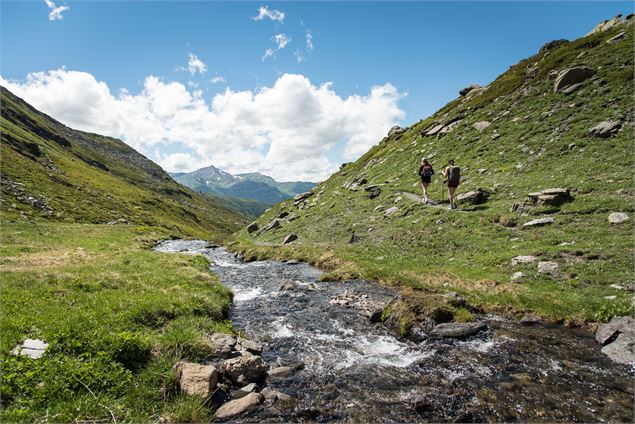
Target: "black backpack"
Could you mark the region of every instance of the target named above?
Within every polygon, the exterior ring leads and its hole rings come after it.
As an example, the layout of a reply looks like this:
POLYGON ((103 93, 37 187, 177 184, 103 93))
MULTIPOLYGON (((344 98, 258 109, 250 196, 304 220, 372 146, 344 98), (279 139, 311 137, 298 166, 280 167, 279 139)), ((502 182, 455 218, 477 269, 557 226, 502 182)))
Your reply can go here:
POLYGON ((460 168, 457 166, 450 166, 450 168, 448 172, 448 180, 454 182, 459 182, 460 180, 460 168))

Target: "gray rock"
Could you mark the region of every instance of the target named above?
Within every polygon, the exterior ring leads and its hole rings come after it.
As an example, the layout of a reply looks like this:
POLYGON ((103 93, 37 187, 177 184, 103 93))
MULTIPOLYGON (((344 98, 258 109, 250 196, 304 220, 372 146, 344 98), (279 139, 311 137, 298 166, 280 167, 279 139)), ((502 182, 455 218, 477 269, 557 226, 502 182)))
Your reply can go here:
POLYGON ((286 236, 283 241, 283 244, 288 244, 298 239, 298 236, 295 234, 290 234, 286 236))
POLYGON ((626 213, 620 212, 614 212, 609 215, 608 220, 610 223, 615 224, 620 224, 625 222, 629 220, 630 218, 626 213))
POLYGON ((521 272, 517 272, 512 275, 511 280, 512 283, 519 283, 523 282, 526 276, 525 273, 521 272))
POLYGON ((395 206, 394 206, 385 210, 384 215, 384 217, 388 217, 387 218, 391 217, 396 214, 399 210, 399 208, 395 206))
POLYGON ((376 186, 368 188, 367 189, 368 193, 368 197, 371 199, 378 197, 381 193, 381 188, 376 186))
POLYGON ((181 390, 188 395, 200 396, 204 398, 208 398, 212 394, 216 387, 218 380, 218 370, 212 365, 204 365, 186 362, 178 362, 174 368, 177 374, 178 385, 181 390))
POLYGON ((233 335, 222 333, 214 333, 208 336, 211 346, 211 356, 218 358, 227 358, 230 356, 233 349, 236 344, 236 339, 233 335))
POLYGON ((293 197, 294 203, 303 201, 307 199, 313 195, 313 192, 309 191, 308 192, 300 193, 296 195, 293 197))
POLYGON ((219 408, 217 410, 215 414, 216 419, 222 420, 231 418, 251 410, 258 406, 264 400, 264 396, 259 393, 251 393, 241 398, 230 401, 224 404, 219 408))
POLYGON ((487 324, 480 322, 469 322, 467 323, 443 323, 435 326, 430 333, 430 336, 442 338, 461 338, 473 335, 487 328, 487 324))
POLYGON ((624 22, 621 17, 621 14, 620 14, 609 20, 606 20, 602 22, 595 27, 587 34, 586 33, 587 36, 595 33, 602 32, 603 32, 620 24, 624 22))
POLYGON ((17 346, 10 352, 14 355, 19 355, 26 356, 33 359, 38 359, 42 357, 45 353, 46 349, 48 348, 49 344, 39 339, 26 339, 22 344, 17 346))
POLYGON ((267 370, 267 365, 260 356, 243 356, 235 358, 227 359, 220 364, 220 371, 235 383, 244 383, 255 382, 261 379, 265 374, 267 370))
POLYGON ((237 339, 241 347, 241 350, 245 350, 255 355, 260 355, 262 352, 262 345, 254 341, 241 338, 237 339))
POLYGON ((560 73, 556 79, 554 86, 554 92, 561 92, 565 89, 573 85, 581 83, 589 78, 595 74, 595 72, 592 68, 585 66, 578 66, 564 70, 560 73))
POLYGON ((559 267, 558 263, 551 261, 542 261, 538 263, 537 271, 537 275, 549 275, 553 276, 557 275, 558 271, 559 271, 559 267))
POLYGON ((533 220, 527 222, 522 225, 524 227, 532 227, 549 225, 554 223, 554 219, 552 218, 542 218, 533 220))
POLYGON ((569 202, 574 200, 570 193, 570 189, 566 188, 550 188, 539 192, 529 193, 528 196, 532 199, 533 204, 542 205, 559 206, 564 203, 569 202))
POLYGON ((258 226, 257 222, 253 221, 247 228, 247 230, 249 234, 253 233, 259 230, 259 226, 258 226))
POLYGON ((490 193, 480 188, 476 188, 478 189, 464 193, 457 196, 457 200, 462 203, 464 203, 476 205, 484 203, 488 200, 490 193))
POLYGON ((625 39, 626 33, 623 31, 613 37, 608 40, 607 39, 607 43, 615 43, 621 40, 625 39))
POLYGON ((538 261, 539 259, 538 257, 530 255, 520 255, 520 256, 513 257, 511 262, 513 266, 517 266, 519 264, 532 263, 538 261))
POLYGON ((565 39, 557 39, 559 40, 554 40, 549 42, 545 44, 540 48, 539 53, 543 53, 544 52, 568 43, 569 43, 569 41, 565 39))
POLYGON ((281 291, 291 291, 296 289, 297 287, 296 283, 292 280, 288 279, 284 279, 279 282, 278 289, 281 291))
POLYGON ((615 341, 605 346, 600 351, 606 355, 614 362, 627 365, 631 365, 635 364, 635 332, 631 331, 620 334, 615 341))
POLYGON ((614 135, 618 132, 621 127, 621 122, 616 121, 607 120, 609 121, 603 121, 588 130, 588 133, 592 136, 602 138, 608 138, 614 135))
POLYGON ((480 87, 480 85, 476 84, 472 84, 464 88, 459 91, 460 96, 466 96, 470 91, 481 88, 480 87))
POLYGON ((480 132, 481 132, 490 126, 492 124, 488 121, 480 121, 473 124, 473 128, 480 132))
POLYGON ((635 319, 629 316, 614 316, 610 322, 605 324, 600 325, 595 335, 595 339, 603 346, 612 342, 622 333, 628 332, 635 328, 635 319))
POLYGON ((542 318, 534 314, 528 313, 529 314, 525 314, 520 320, 521 325, 533 325, 537 324, 542 323, 542 318))
POLYGON ((238 399, 243 397, 255 391, 257 387, 255 383, 251 383, 237 390, 232 390, 231 395, 234 399, 238 399))
POLYGON ((265 399, 273 401, 283 401, 283 402, 295 400, 295 398, 280 391, 274 389, 268 388, 264 388, 261 392, 265 399))
POLYGON ((265 232, 273 230, 281 227, 281 223, 279 219, 276 218, 269 222, 262 230, 262 232, 265 232))
POLYGON ((288 377, 293 374, 296 370, 294 367, 288 366, 279 366, 281 367, 276 367, 271 369, 267 372, 268 378, 269 380, 276 379, 283 379, 288 377))
POLYGON ((400 133, 404 131, 401 127, 397 126, 392 126, 394 127, 391 127, 387 134, 388 137, 390 137, 396 134, 400 133))

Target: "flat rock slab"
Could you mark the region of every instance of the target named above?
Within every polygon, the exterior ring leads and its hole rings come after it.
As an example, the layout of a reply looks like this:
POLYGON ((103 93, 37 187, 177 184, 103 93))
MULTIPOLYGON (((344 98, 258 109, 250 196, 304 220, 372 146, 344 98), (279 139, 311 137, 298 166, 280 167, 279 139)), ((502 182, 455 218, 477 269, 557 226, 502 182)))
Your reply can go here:
POLYGON ((521 255, 513 258, 512 258, 511 262, 513 266, 516 266, 520 264, 531 263, 538 261, 539 259, 538 257, 530 255, 521 255))
POLYGON ((559 267, 558 263, 551 261, 542 261, 538 263, 537 271, 537 275, 549 275, 554 276, 558 273, 559 269, 559 267))
POLYGON ((592 136, 602 138, 608 138, 612 136, 618 132, 621 127, 621 123, 617 121, 603 121, 589 129, 588 133, 592 136))
POLYGON ((609 215, 608 220, 610 223, 615 224, 620 224, 629 220, 630 218, 627 213, 619 212, 614 212, 609 215))
POLYGON ((627 365, 635 364, 635 332, 631 331, 629 332, 620 334, 615 341, 605 346, 600 351, 606 355, 614 362, 627 365))
POLYGON ((447 338, 461 338, 470 336, 487 329, 487 324, 480 322, 469 322, 467 323, 443 323, 435 326, 430 333, 432 337, 447 338))
POLYGON ((37 359, 41 358, 44 354, 49 345, 49 344, 41 340, 37 339, 26 339, 22 344, 15 347, 11 353, 14 355, 19 355, 26 356, 33 359, 37 359))
POLYGON ((600 325, 596 333, 595 338, 600 344, 605 345, 616 339, 619 334, 631 331, 635 331, 635 319, 628 316, 616 316, 608 323, 600 325))
POLYGON ((243 413, 251 410, 258 406, 265 398, 259 393, 250 393, 242 398, 230 401, 224 404, 216 411, 215 416, 217 419, 222 420, 231 418, 243 413))
POLYGON ((542 218, 533 220, 527 222, 522 225, 524 227, 533 227, 549 225, 554 223, 555 222, 553 218, 542 218))

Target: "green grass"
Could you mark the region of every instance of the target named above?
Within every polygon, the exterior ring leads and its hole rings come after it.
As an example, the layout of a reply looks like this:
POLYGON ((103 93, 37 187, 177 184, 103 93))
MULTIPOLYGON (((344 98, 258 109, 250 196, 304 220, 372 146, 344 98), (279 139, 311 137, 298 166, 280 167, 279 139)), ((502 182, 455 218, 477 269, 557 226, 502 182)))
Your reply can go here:
MULTIPOLYGON (((255 236, 240 231, 234 249, 244 251, 248 258, 293 257, 320 264, 332 271, 325 277, 346 278, 358 276, 380 280, 388 284, 435 292, 458 291, 481 309, 508 312, 532 311, 552 319, 578 322, 603 320, 632 312, 632 293, 611 288, 610 284, 630 285, 634 279, 633 244, 634 195, 633 158, 633 29, 628 27, 624 41, 610 44, 605 41, 626 28, 621 27, 562 45, 524 60, 496 79, 482 94, 450 102, 442 110, 373 148, 357 161, 339 171, 316 188, 308 209, 297 209, 287 200, 259 218, 261 227, 285 210, 299 216, 279 229, 255 236), (455 158, 462 169, 463 181, 458 193, 481 187, 493 193, 488 203, 459 213, 417 204, 406 198, 396 201, 402 191, 421 193, 416 170, 422 156, 430 158, 438 173, 449 158, 455 158), (554 187, 571 187, 575 200, 560 207, 535 207, 525 216, 510 211, 513 204, 527 200, 527 193, 554 187), (596 75, 570 96, 553 92, 554 79, 549 74, 580 63, 596 69, 596 75), (512 257, 530 254, 559 263, 561 274, 556 278, 536 277, 536 266, 511 268, 512 257), (622 121, 622 130, 609 140, 588 136, 588 129, 607 118, 622 121), (369 200, 364 190, 351 191, 341 186, 362 175, 382 188, 381 196, 369 200), (447 122, 456 117, 464 117, 453 132, 440 136, 420 136, 434 122, 447 122), (553 216, 556 224, 540 228, 521 228, 523 222, 543 216, 553 216), (627 211, 632 220, 623 225, 612 225, 606 220, 610 212, 627 211), (380 205, 386 208, 397 205, 401 211, 393 218, 383 218, 383 211, 373 210, 380 205), (510 277, 516 271, 527 272, 525 284, 511 284, 510 277), (300 238, 290 246, 281 246, 282 238, 293 232, 300 238), (486 120, 493 125, 479 133, 471 125, 486 120), (352 232, 360 238, 358 243, 349 244, 352 232), (563 241, 576 243, 562 247, 563 241)), ((438 174, 430 188, 431 198, 446 201, 446 191, 438 174)))
POLYGON ((156 241, 171 235, 163 228, 50 223, 30 224, 5 224, 1 225, 2 236, 0 269, 2 273, 0 307, 2 311, 0 349, 2 411, 0 417, 1 422, 25 422, 46 421, 61 422, 107 420, 149 422, 164 417, 174 422, 209 422, 210 410, 202 405, 202 400, 178 395, 171 367, 180 359, 199 360, 207 357, 210 348, 207 335, 214 332, 231 332, 231 323, 225 318, 230 302, 230 293, 209 270, 207 260, 199 256, 161 254, 148 248, 156 241), (50 343, 46 356, 38 360, 10 355, 10 351, 26 338, 39 338, 50 343))

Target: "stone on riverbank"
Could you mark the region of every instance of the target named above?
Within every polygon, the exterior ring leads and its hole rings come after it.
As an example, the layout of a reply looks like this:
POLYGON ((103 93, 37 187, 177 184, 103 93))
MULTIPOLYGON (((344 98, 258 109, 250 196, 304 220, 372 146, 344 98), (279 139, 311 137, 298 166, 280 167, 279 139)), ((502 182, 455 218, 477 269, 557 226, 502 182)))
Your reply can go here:
POLYGON ((188 395, 200 396, 207 399, 215 389, 218 381, 218 370, 212 365, 204 365, 186 362, 179 362, 174 367, 176 371, 177 375, 178 384, 181 390, 188 395))
POLYGON ((260 356, 241 356, 236 358, 232 358, 224 361, 220 366, 220 371, 232 381, 235 383, 242 384, 259 381, 264 375, 267 370, 267 365, 260 356))
POLYGON ((430 333, 431 336, 441 338, 464 338, 476 334, 481 331, 487 329, 487 324, 480 322, 470 322, 466 323, 443 323, 435 326, 430 333))
POLYGON ((216 412, 215 415, 216 419, 222 420, 234 417, 238 415, 251 410, 258 406, 264 400, 264 396, 259 393, 249 393, 249 394, 241 398, 230 401, 221 406, 216 412))
POLYGON ((211 347, 211 356, 224 359, 229 358, 233 349, 236 344, 236 338, 230 334, 220 333, 214 333, 208 337, 211 347))

